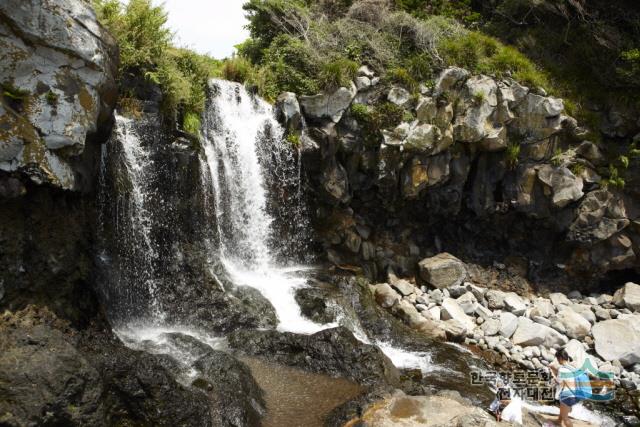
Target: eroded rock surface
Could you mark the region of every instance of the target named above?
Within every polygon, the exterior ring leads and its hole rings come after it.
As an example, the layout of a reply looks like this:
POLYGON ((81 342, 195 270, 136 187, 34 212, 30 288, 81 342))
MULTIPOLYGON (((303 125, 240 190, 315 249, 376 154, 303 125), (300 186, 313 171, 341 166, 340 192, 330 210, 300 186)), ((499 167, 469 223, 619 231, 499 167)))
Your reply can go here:
POLYGON ((0 107, 0 170, 7 172, 19 171, 38 184, 44 183, 64 189, 77 189, 83 184, 77 159, 84 151, 87 137, 109 122, 117 97, 115 78, 117 66, 117 47, 112 37, 100 26, 89 3, 79 0, 66 1, 58 0, 49 2, 9 0, 0 4, 0 28, 2 56, 0 63, 0 82, 3 88, 0 107))

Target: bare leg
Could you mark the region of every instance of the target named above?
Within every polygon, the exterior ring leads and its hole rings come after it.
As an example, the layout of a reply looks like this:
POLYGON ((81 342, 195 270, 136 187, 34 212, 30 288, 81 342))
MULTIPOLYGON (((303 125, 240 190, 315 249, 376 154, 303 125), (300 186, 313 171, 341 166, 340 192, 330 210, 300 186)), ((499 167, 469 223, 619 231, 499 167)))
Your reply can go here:
POLYGON ((560 404, 560 426, 569 427, 573 427, 572 421, 570 420, 569 415, 571 411, 571 407, 568 406, 563 404, 560 404))

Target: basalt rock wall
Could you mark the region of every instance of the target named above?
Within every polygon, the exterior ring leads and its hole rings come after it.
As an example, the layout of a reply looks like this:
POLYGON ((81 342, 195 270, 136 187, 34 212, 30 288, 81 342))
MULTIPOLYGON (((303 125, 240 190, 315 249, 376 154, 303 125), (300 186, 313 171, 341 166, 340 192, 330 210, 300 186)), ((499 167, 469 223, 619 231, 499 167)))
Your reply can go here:
POLYGON ((389 268, 400 274, 414 274, 419 260, 445 250, 468 261, 478 283, 494 284, 506 278, 523 292, 532 283, 562 283, 587 288, 613 272, 634 276, 638 264, 638 204, 632 190, 627 192, 607 183, 603 171, 608 165, 605 145, 593 142, 590 133, 565 112, 563 100, 547 95, 542 88, 529 88, 511 79, 472 74, 461 68, 444 69, 432 87, 421 87, 420 95, 380 83, 374 73, 364 66, 352 87, 310 97, 283 94, 278 100, 279 114, 293 132, 300 132, 300 150, 315 208, 314 221, 329 260, 341 267, 361 270, 371 277, 385 276, 389 268), (372 139, 371 114, 385 102, 401 107, 404 119, 395 127, 383 129, 372 139))

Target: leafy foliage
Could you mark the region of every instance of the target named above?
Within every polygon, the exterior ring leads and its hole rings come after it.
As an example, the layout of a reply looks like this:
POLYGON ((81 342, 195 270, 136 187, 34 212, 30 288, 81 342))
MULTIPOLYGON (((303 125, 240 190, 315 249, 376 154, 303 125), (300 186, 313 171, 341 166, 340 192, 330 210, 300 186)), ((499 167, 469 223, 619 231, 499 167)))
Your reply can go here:
POLYGON ((371 145, 378 145, 382 137, 381 131, 384 129, 390 129, 395 127, 402 122, 405 118, 410 119, 414 117, 405 117, 405 112, 401 107, 389 102, 378 105, 374 109, 361 104, 353 104, 350 109, 350 114, 360 125, 366 142, 371 145))
POLYGON ((495 39, 478 32, 472 31, 461 37, 447 38, 442 45, 442 53, 446 62, 457 65, 478 73, 494 74, 500 77, 508 72, 512 74, 514 78, 532 86, 549 86, 549 82, 546 76, 536 68, 532 62, 514 48, 502 44, 495 39))
POLYGON ((510 74, 530 85, 548 86, 548 79, 531 62, 514 48, 504 45, 495 39, 464 28, 458 21, 468 25, 479 18, 473 11, 468 0, 250 0, 243 6, 247 14, 251 38, 238 46, 239 55, 251 62, 255 69, 252 81, 263 96, 273 100, 282 91, 310 94, 321 89, 330 90, 347 85, 355 75, 358 64, 366 64, 383 77, 385 83, 402 85, 415 94, 419 84, 433 80, 439 70, 450 65, 464 66, 476 72, 498 75, 510 74))
POLYGON ((318 77, 321 87, 326 90, 334 90, 340 87, 349 85, 355 77, 358 69, 358 63, 343 57, 338 57, 323 64, 318 77))
POLYGON ((506 160, 508 168, 512 170, 516 168, 519 162, 519 157, 521 149, 520 142, 513 142, 509 143, 505 152, 506 160))
MULTIPOLYGON (((198 54, 190 50, 177 48, 172 45, 172 33, 166 26, 167 14, 161 6, 154 6, 150 0, 130 0, 125 6, 118 0, 94 0, 94 5, 98 18, 117 40, 120 50, 120 74, 144 75, 147 79, 159 86, 163 94, 163 108, 166 116, 172 120, 178 115, 182 115, 182 123, 192 128, 196 123, 193 118, 198 116, 203 111, 208 79, 215 75, 220 67, 220 62, 207 56, 198 54)), ((127 106, 134 106, 140 104, 125 96, 127 106)))

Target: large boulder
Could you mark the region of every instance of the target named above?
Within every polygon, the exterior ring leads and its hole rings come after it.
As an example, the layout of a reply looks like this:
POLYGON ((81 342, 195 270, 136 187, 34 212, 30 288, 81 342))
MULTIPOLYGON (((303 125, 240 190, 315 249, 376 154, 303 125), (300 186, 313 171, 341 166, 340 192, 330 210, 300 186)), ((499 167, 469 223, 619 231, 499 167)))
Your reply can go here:
POLYGON ((507 312, 503 312, 499 314, 500 327, 499 331, 500 335, 506 338, 510 338, 515 332, 518 327, 518 317, 511 313, 507 312))
POLYGON ((194 363, 194 367, 198 372, 197 378, 192 382, 193 386, 201 389, 209 398, 212 417, 221 425, 230 426, 248 426, 259 425, 262 415, 266 410, 262 391, 254 379, 248 366, 226 353, 219 351, 210 351, 194 363))
POLYGON ((304 112, 306 117, 316 120, 328 118, 335 123, 339 122, 343 114, 351 104, 357 92, 356 86, 352 83, 350 88, 342 87, 331 93, 325 93, 309 96, 300 96, 298 101, 304 112))
POLYGON ((567 343, 568 339, 563 335, 551 328, 533 321, 524 317, 520 317, 518 320, 518 326, 512 338, 512 340, 515 345, 528 346, 537 346, 542 345, 546 347, 559 347, 567 343))
POLYGON ((573 339, 568 342, 566 346, 564 347, 571 359, 571 365, 578 369, 588 366, 585 364, 589 363, 594 369, 598 369, 598 364, 595 357, 588 355, 582 343, 575 339, 573 339))
POLYGON ((441 318, 446 321, 451 319, 455 320, 461 324, 466 330, 466 331, 470 331, 474 329, 476 325, 473 319, 465 313, 464 309, 452 298, 444 298, 441 309, 441 318))
POLYGON ((523 299, 515 293, 511 292, 505 296, 504 301, 504 305, 505 309, 517 316, 520 316, 524 314, 527 308, 527 306, 523 299))
POLYGON ((555 309, 552 303, 547 299, 542 298, 538 298, 533 301, 533 307, 530 313, 530 317, 539 316, 539 317, 548 318, 555 313, 555 309))
POLYGON ((278 118, 285 126, 288 130, 293 131, 300 129, 302 124, 302 119, 301 110, 296 95, 291 92, 284 92, 277 97, 275 113, 278 118))
POLYGON ((533 138, 540 139, 546 138, 558 132, 562 129, 562 113, 564 109, 564 104, 562 99, 547 97, 529 92, 518 104, 515 108, 517 116, 513 125, 518 133, 524 135, 528 135, 533 138))
POLYGON ((596 323, 591 330, 594 339, 595 349, 598 355, 607 361, 613 361, 617 360, 625 366, 632 365, 636 363, 640 363, 640 327, 638 327, 638 322, 633 322, 629 319, 614 319, 596 323))
POLYGON ((546 164, 538 169, 538 179, 550 189, 552 193, 552 202, 555 207, 562 208, 572 202, 579 200, 584 195, 583 190, 584 184, 582 178, 575 176, 567 167, 556 167, 546 164))
POLYGON ((150 354, 125 348, 117 338, 100 330, 87 331, 87 337, 82 337, 46 310, 41 310, 31 306, 23 311, 14 313, 7 312, 0 319, 0 347, 0 424, 10 426, 35 425, 137 425, 143 420, 150 425, 165 426, 212 426, 212 416, 206 396, 198 390, 185 387, 177 382, 174 377, 179 371, 178 362, 167 356, 150 354))
POLYGON ((436 97, 458 89, 465 80, 469 77, 470 73, 466 69, 455 67, 449 67, 442 72, 436 81, 434 89, 434 96, 436 97))
POLYGON ((565 308, 557 313, 557 319, 562 323, 565 328, 567 335, 571 338, 581 339, 588 335, 591 329, 591 323, 587 319, 570 308, 565 308))
POLYGON ((633 311, 640 311, 640 285, 631 282, 627 282, 624 286, 616 291, 613 297, 613 302, 616 306, 629 309, 633 311))
POLYGON ((488 306, 488 308, 493 310, 502 309, 505 307, 505 300, 507 293, 497 290, 492 289, 486 292, 485 296, 488 306))
POLYGON ((375 285, 374 290, 374 294, 376 302, 380 305, 385 308, 390 308, 400 301, 401 297, 389 284, 384 283, 375 285))
POLYGON ((44 183, 63 189, 80 189, 82 169, 75 167, 74 159, 83 153, 87 137, 108 123, 117 99, 116 75, 117 69, 117 46, 113 38, 101 27, 89 2, 78 0, 52 0, 44 3, 37 0, 7 0, 0 3, 0 32, 3 42, 3 59, 0 63, 0 79, 4 88, 0 101, 0 125, 3 135, 0 141, 0 171, 20 171, 36 183, 44 183))
POLYGON ((456 119, 454 125, 454 136, 457 141, 467 142, 471 143, 480 141, 486 137, 495 133, 500 134, 500 124, 498 124, 497 133, 492 117, 497 105, 497 98, 496 94, 497 88, 495 81, 489 77, 480 75, 471 77, 466 82, 464 88, 464 98, 468 105, 463 115, 459 115, 456 119))
POLYGON ((419 262, 420 276, 431 285, 437 288, 445 288, 453 286, 457 286, 463 283, 467 276, 467 271, 464 263, 449 253, 442 253, 432 257, 426 258, 419 262))
POLYGON ((567 236, 568 240, 586 244, 592 244, 609 239, 612 236, 627 227, 630 223, 627 214, 627 210, 624 202, 620 196, 606 189, 591 191, 583 198, 577 210, 577 215, 570 227, 567 236))

